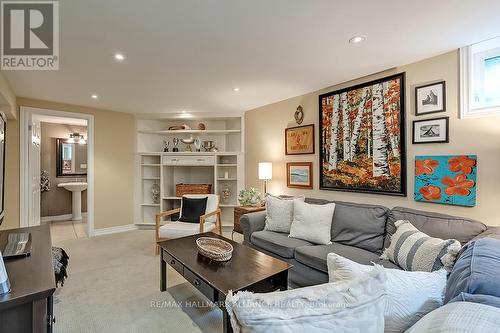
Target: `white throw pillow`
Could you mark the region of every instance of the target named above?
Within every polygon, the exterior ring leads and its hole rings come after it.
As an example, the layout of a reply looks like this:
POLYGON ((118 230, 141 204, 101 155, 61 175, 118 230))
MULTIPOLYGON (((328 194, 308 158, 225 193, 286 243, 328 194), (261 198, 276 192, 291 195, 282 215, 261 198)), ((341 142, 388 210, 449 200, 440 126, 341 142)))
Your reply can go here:
POLYGON ((293 333, 297 332, 334 333, 360 332, 367 333, 383 333, 384 322, 383 318, 384 306, 385 282, 386 278, 384 270, 380 267, 375 267, 363 277, 346 283, 325 284, 285 291, 260 294, 255 294, 245 291, 234 294, 230 291, 226 299, 226 307, 231 319, 231 323, 235 333, 293 333))
POLYGON ((294 212, 293 217, 293 221, 290 230, 290 237, 301 239, 317 244, 331 244, 331 228, 333 216, 335 208, 335 203, 331 203, 320 205, 309 204, 298 200, 294 200, 293 203, 294 212))
MULTIPOLYGON (((447 272, 443 269, 433 272, 411 272, 395 269, 384 269, 387 275, 386 290, 387 292, 385 314, 385 332, 404 332, 428 313, 442 306, 446 287, 447 277, 447 272)), ((327 262, 329 278, 329 282, 342 282, 351 281, 367 274, 374 267, 369 265, 362 265, 334 253, 329 253, 327 257, 327 262)))
POLYGON ((399 220, 394 224, 397 228, 396 232, 392 235, 390 246, 385 250, 380 258, 389 260, 405 270, 410 271, 419 271, 432 272, 444 268, 451 272, 457 255, 461 248, 461 245, 459 241, 452 239, 445 240, 431 237, 420 231, 408 221, 404 220, 399 220))
POLYGON ((489 333, 500 332, 500 308, 495 307, 482 304, 467 302, 452 302, 426 315, 405 333, 447 333, 456 332, 479 333, 489 333))
MULTIPOLYGON (((289 233, 291 224, 293 219, 293 212, 294 202, 293 204, 294 197, 281 198, 268 194, 266 196, 266 213, 265 230, 284 233, 289 233)), ((298 197, 294 199, 303 201, 306 199, 303 197, 298 197)))

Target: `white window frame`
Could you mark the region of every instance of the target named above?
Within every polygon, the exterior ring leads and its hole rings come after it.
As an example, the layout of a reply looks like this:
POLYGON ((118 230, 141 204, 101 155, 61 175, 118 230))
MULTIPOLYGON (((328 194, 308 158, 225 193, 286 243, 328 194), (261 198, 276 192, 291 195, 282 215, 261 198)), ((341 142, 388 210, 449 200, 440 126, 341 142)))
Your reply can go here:
POLYGON ((493 56, 500 55, 500 36, 486 41, 460 48, 460 118, 471 118, 491 116, 500 116, 500 105, 484 107, 473 107, 471 102, 474 94, 473 89, 474 76, 484 76, 483 68, 481 66, 475 74, 474 54, 482 53, 480 59, 485 59, 493 56), (478 49, 473 55, 473 48, 478 49))

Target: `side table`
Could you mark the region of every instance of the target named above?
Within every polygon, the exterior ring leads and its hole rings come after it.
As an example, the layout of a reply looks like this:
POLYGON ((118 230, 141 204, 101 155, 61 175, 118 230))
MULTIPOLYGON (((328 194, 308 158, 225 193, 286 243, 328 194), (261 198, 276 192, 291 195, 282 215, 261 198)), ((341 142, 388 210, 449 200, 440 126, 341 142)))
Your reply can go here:
POLYGON ((233 237, 234 231, 243 235, 243 231, 241 227, 240 221, 240 217, 245 214, 256 212, 263 211, 265 210, 265 206, 258 207, 250 206, 239 206, 234 208, 234 227, 232 233, 232 239, 233 237))

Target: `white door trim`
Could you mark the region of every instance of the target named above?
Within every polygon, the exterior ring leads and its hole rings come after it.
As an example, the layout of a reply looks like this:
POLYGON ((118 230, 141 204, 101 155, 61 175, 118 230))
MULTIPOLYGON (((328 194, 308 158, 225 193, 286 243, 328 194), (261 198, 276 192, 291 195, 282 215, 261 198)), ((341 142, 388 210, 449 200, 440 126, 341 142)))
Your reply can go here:
POLYGON ((27 155, 29 151, 28 129, 28 121, 32 115, 43 115, 82 119, 87 120, 88 129, 87 138, 87 147, 88 151, 87 164, 87 181, 88 185, 87 192, 87 207, 88 215, 87 220, 89 237, 94 237, 94 180, 95 182, 94 157, 95 144, 94 137, 95 131, 94 116, 90 114, 69 112, 29 107, 20 106, 20 197, 20 227, 28 227, 28 216, 29 202, 28 198, 29 192, 29 182, 27 177, 29 177, 28 160, 27 155))

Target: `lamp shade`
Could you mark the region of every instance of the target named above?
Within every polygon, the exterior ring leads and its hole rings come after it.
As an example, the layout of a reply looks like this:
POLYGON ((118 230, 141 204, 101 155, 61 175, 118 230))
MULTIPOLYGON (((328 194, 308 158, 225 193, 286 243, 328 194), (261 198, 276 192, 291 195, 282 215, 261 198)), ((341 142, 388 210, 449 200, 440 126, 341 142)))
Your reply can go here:
POLYGON ((266 162, 261 162, 258 164, 259 172, 259 180, 271 180, 272 178, 272 163, 266 162))

